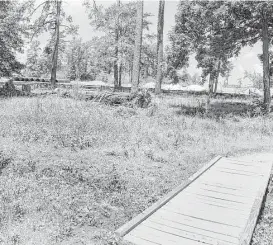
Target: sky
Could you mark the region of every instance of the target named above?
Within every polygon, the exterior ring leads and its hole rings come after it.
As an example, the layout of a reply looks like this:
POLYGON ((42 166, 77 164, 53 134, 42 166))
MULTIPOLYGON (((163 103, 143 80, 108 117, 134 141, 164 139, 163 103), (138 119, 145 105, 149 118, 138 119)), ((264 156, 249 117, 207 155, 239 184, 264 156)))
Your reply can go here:
MULTIPOLYGON (((241 53, 238 57, 233 59, 234 68, 231 74, 229 81, 230 84, 236 84, 238 79, 243 78, 245 70, 248 71, 255 71, 261 73, 262 71, 262 67, 261 63, 256 55, 262 53, 262 43, 258 43, 251 47, 246 47, 242 49, 241 53)), ((89 40, 93 37, 101 34, 95 31, 92 27, 88 18, 88 14, 85 8, 82 4, 84 0, 65 0, 63 4, 64 9, 66 13, 72 16, 74 24, 79 25, 79 36, 85 41, 89 40)), ((168 43, 168 34, 172 27, 175 23, 175 16, 177 8, 179 1, 172 1, 166 0, 165 5, 164 28, 164 44, 167 45, 168 43)), ((151 32, 156 33, 157 23, 158 0, 144 0, 144 12, 148 12, 152 14, 149 20, 152 22, 150 29, 151 32)), ((188 71, 192 75, 195 73, 201 73, 201 70, 196 68, 197 63, 193 56, 191 56, 188 71)), ((102 6, 108 7, 116 1, 114 0, 95 0, 97 4, 104 5, 102 6)), ((129 2, 127 1, 121 0, 121 2, 129 2)), ((38 3, 43 0, 38 0, 37 3, 38 3)), ((45 36, 42 37, 45 39, 45 36)), ((94 0, 90 0, 91 2, 94 0)))

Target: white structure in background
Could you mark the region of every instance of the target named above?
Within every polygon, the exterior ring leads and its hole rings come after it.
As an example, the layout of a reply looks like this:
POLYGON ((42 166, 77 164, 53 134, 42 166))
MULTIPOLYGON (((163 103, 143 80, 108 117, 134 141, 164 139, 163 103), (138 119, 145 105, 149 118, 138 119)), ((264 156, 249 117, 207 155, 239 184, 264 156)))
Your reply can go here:
POLYGON ((263 96, 263 91, 262 93, 259 89, 255 88, 251 87, 253 88, 248 88, 248 89, 244 91, 244 94, 248 95, 263 96))
POLYGON ((204 86, 196 85, 190 85, 186 87, 187 92, 188 91, 199 92, 203 92, 207 90, 204 86))

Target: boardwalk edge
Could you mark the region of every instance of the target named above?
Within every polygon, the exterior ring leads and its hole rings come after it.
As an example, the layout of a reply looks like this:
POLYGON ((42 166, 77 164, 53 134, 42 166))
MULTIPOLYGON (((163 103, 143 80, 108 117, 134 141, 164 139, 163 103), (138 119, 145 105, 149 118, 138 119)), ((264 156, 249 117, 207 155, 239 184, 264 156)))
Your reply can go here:
POLYGON ((127 234, 151 215, 159 209, 179 193, 188 186, 205 172, 210 168, 223 157, 221 156, 217 156, 214 158, 205 165, 180 185, 170 192, 164 196, 151 206, 141 213, 115 231, 116 234, 121 237, 125 236, 127 234))
POLYGON ((268 168, 268 170, 266 174, 266 178, 265 178, 263 183, 262 183, 251 210, 251 212, 248 219, 247 224, 245 228, 243 233, 241 235, 239 241, 239 245, 249 245, 251 242, 253 235, 253 233, 260 215, 261 209, 266 197, 266 194, 270 180, 271 173, 273 169, 273 163, 271 162, 270 161, 268 168))

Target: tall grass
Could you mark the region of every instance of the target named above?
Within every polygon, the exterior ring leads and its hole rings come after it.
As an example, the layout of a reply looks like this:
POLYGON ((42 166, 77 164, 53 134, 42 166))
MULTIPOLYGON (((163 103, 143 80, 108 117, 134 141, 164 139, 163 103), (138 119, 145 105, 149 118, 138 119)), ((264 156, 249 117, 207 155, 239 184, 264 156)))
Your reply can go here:
MULTIPOLYGON (((13 98, 0 101, 0 144, 2 145, 0 161, 1 170, 0 181, 0 239, 5 244, 75 244, 81 240, 83 244, 90 242, 97 244, 108 244, 114 241, 111 234, 116 228, 143 210, 165 193, 188 177, 207 161, 216 155, 234 155, 257 151, 270 151, 273 138, 273 120, 265 117, 250 118, 246 117, 210 118, 195 116, 186 116, 178 112, 181 108, 173 106, 174 100, 154 99, 154 107, 146 109, 133 109, 122 107, 110 107, 96 103, 51 97, 42 98, 13 98)), ((186 99, 176 98, 177 104, 194 103, 194 98, 186 99)))

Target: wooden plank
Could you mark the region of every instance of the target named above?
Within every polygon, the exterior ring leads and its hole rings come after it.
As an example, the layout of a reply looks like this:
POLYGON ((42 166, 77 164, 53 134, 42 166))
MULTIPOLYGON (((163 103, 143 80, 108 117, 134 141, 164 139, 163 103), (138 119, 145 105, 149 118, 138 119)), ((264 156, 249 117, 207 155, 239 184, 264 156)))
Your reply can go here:
POLYGON ((251 241, 253 233, 253 232, 255 228, 263 201, 265 197, 266 190, 269 182, 272 169, 272 162, 270 162, 267 167, 268 171, 267 174, 264 179, 253 205, 251 210, 250 215, 247 221, 245 228, 242 233, 241 236, 239 244, 242 245, 249 245, 251 241))
POLYGON ((207 190, 203 188, 192 188, 185 190, 185 192, 186 193, 197 195, 213 197, 217 199, 218 198, 229 201, 229 202, 242 203, 246 204, 248 203, 252 203, 255 198, 255 196, 246 196, 236 195, 228 193, 224 193, 220 191, 215 191, 207 190))
POLYGON ((244 162, 240 161, 232 160, 228 158, 223 162, 221 163, 224 164, 230 164, 236 166, 238 166, 255 169, 260 169, 260 165, 256 163, 252 162, 244 162))
POLYGON ((262 172, 261 169, 259 171, 253 170, 252 171, 244 169, 241 169, 237 167, 232 167, 228 165, 224 166, 226 167, 220 166, 218 166, 214 169, 217 171, 223 171, 230 172, 234 173, 235 172, 247 175, 254 176, 263 176, 265 174, 263 170, 262 172))
POLYGON ((170 202, 163 207, 164 208, 172 210, 187 212, 187 213, 192 212, 190 213, 198 212, 202 213, 203 212, 207 213, 211 213, 219 215, 224 218, 226 215, 229 218, 233 217, 235 219, 242 218, 246 218, 249 214, 249 212, 244 210, 245 209, 239 210, 230 209, 227 205, 227 207, 212 205, 207 204, 195 201, 190 201, 187 199, 183 202, 170 202))
MULTIPOLYGON (((142 239, 151 240, 162 245, 191 245, 203 245, 208 244, 212 245, 217 244, 212 240, 206 241, 206 242, 198 240, 198 238, 189 238, 182 235, 180 235, 154 228, 151 228, 143 226, 138 226, 132 231, 128 235, 131 235, 142 239)), ((123 238, 127 241, 127 235, 123 238)), ((142 245, 141 242, 140 244, 136 244, 138 245, 142 245)))
POLYGON ((244 186, 233 184, 235 183, 229 184, 231 183, 227 184, 226 183, 224 184, 220 182, 210 181, 203 180, 205 181, 200 181, 200 185, 201 184, 204 186, 211 188, 218 188, 227 191, 233 191, 237 193, 244 193, 252 195, 256 194, 258 187, 254 186, 244 186))
POLYGON ((230 237, 218 236, 214 233, 210 233, 201 232, 195 229, 188 229, 184 227, 173 225, 169 223, 165 222, 166 223, 158 222, 154 222, 149 220, 145 220, 141 225, 145 227, 163 231, 171 233, 180 236, 194 240, 199 241, 215 244, 218 242, 224 242, 230 244, 238 244, 238 239, 230 237))
POLYGON ((233 208, 242 209, 251 207, 251 204, 247 203, 233 202, 223 199, 219 198, 214 198, 216 197, 206 195, 202 195, 187 193, 185 191, 183 198, 180 199, 185 201, 185 202, 189 200, 196 200, 196 202, 199 202, 200 200, 216 204, 216 205, 229 206, 233 208))
POLYGON ((174 214, 194 218, 198 220, 203 220, 214 223, 227 225, 228 226, 234 227, 243 228, 245 223, 245 219, 243 217, 239 217, 235 218, 234 216, 230 217, 226 215, 222 212, 222 216, 220 212, 215 212, 211 213, 198 210, 194 210, 184 209, 186 210, 171 209, 167 207, 162 207, 162 209, 174 214))
POLYGON ((192 217, 180 215, 178 215, 174 213, 169 212, 166 210, 161 209, 149 217, 149 220, 162 221, 168 221, 175 222, 182 225, 191 227, 195 227, 198 229, 203 230, 207 230, 212 231, 216 233, 223 233, 223 232, 228 235, 237 238, 239 238, 240 233, 241 229, 238 227, 231 226, 221 223, 214 222, 207 220, 199 219, 192 217))
POLYGON ((182 222, 179 222, 175 220, 169 220, 168 217, 160 219, 150 218, 144 221, 143 224, 148 224, 145 222, 151 222, 158 223, 163 225, 167 225, 173 227, 185 230, 186 231, 201 234, 201 235, 212 236, 216 238, 228 238, 234 241, 238 241, 239 239, 239 235, 238 233, 230 234, 226 229, 218 230, 218 232, 213 229, 209 229, 208 227, 204 226, 202 227, 198 226, 198 223, 192 225, 186 224, 182 222))
POLYGON ((153 205, 142 213, 134 218, 130 221, 118 229, 116 232, 119 236, 123 236, 125 235, 137 226, 143 221, 146 219, 157 210, 160 208, 184 189, 188 186, 206 171, 212 167, 215 163, 221 159, 221 156, 217 156, 197 172, 190 178, 179 186, 169 193, 164 197, 158 201, 153 205))
POLYGON ((265 171, 263 167, 253 169, 252 167, 248 167, 244 166, 231 164, 227 163, 223 164, 221 161, 221 164, 219 164, 216 166, 215 167, 216 170, 220 169, 221 170, 225 169, 226 170, 230 170, 237 171, 245 173, 256 174, 265 174, 265 171))
MULTIPOLYGON (((233 190, 220 188, 216 186, 200 185, 199 190, 211 192, 216 193, 220 193, 228 195, 231 195, 235 197, 240 197, 248 199, 254 199, 256 195, 255 196, 256 192, 248 192, 243 190, 237 191, 239 190, 233 190)), ((191 189, 192 190, 195 188, 191 189)))
POLYGON ((264 179, 261 177, 256 178, 252 178, 249 176, 237 175, 222 173, 215 171, 212 170, 203 177, 202 180, 207 180, 210 182, 216 182, 221 183, 225 185, 232 186, 236 186, 240 188, 244 189, 246 185, 250 185, 249 184, 254 187, 256 186, 258 188, 257 184, 258 186, 259 184, 261 179, 264 179), (229 180, 233 179, 232 180, 232 181, 229 180))
POLYGON ((228 210, 232 211, 236 213, 240 212, 242 215, 248 213, 249 213, 246 209, 245 207, 241 207, 231 206, 230 204, 226 204, 218 203, 212 201, 206 200, 189 198, 185 198, 184 201, 188 203, 189 205, 193 205, 197 203, 201 205, 214 207, 217 208, 223 208, 223 210, 228 210))
POLYGON ((134 244, 149 245, 158 245, 156 244, 160 245, 160 243, 157 243, 153 241, 152 242, 150 238, 150 240, 137 237, 130 234, 129 233, 126 237, 126 240, 134 244))

